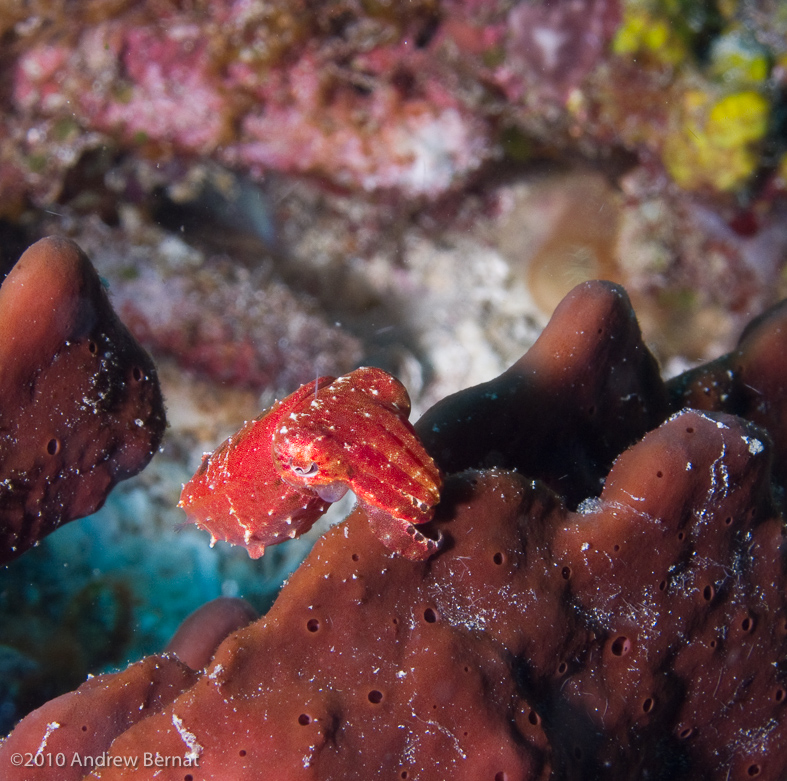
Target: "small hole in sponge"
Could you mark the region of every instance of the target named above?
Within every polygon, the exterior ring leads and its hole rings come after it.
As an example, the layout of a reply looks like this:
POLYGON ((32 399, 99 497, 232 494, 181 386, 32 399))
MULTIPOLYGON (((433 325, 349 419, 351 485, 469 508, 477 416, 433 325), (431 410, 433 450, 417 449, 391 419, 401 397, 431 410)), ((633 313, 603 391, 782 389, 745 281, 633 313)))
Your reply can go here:
POLYGON ((383 694, 378 690, 371 690, 368 694, 368 700, 373 704, 379 704, 383 699, 383 694))
POLYGON ((298 716, 298 723, 302 726, 306 726, 310 724, 312 720, 308 714, 303 713, 298 716))
POLYGON ((678 738, 681 740, 686 740, 692 736, 695 731, 695 727, 683 727, 678 733, 678 738))
POLYGON ((438 616, 435 610, 431 608, 426 608, 424 611, 424 620, 428 623, 434 623, 438 620, 438 616))
POLYGON ((740 626, 744 633, 750 633, 754 630, 756 623, 755 619, 751 616, 747 616, 742 619, 740 626))
POLYGON ((247 753, 246 750, 242 749, 238 751, 240 757, 245 757, 247 753))
POLYGON ((662 471, 658 471, 656 474, 657 478, 663 478, 663 473, 662 471))
POLYGON ((184 777, 184 781, 193 781, 193 778, 192 774, 186 774, 184 777))
POLYGON ((651 697, 649 697, 644 700, 642 705, 642 709, 644 713, 648 713, 652 712, 655 706, 655 700, 651 697))
POLYGON ((145 375, 141 368, 137 366, 135 366, 132 371, 132 376, 135 382, 140 382, 145 379, 145 375))
POLYGON ((619 636, 612 642, 611 649, 612 654, 616 656, 625 656, 631 651, 631 642, 626 636, 619 636))
POLYGON ((83 725, 81 728, 82 731, 85 732, 89 729, 88 728, 86 725, 83 725))
POLYGON ((667 581, 666 580, 662 580, 659 584, 659 590, 662 591, 666 590, 667 585, 667 581))
POLYGON ((536 726, 540 725, 541 721, 540 717, 535 711, 531 709, 528 714, 528 720, 531 725, 536 726))
POLYGON ((702 593, 703 595, 703 599, 709 602, 714 598, 715 594, 715 587, 709 584, 705 586, 702 593))
POLYGON ((98 346, 95 341, 91 340, 89 340, 87 344, 88 344, 88 349, 90 353, 94 355, 97 354, 98 350, 98 346))
POLYGON ((493 560, 496 565, 501 565, 504 563, 505 559, 503 553, 499 552, 496 552, 493 557, 493 560))
POLYGON ((687 427, 686 430, 686 432, 690 434, 694 433, 694 428, 692 427, 687 427))
POLYGON ((751 777, 757 776, 760 774, 761 770, 760 766, 757 764, 751 764, 747 769, 747 774, 751 777))
POLYGON ((406 771, 402 771, 400 774, 400 778, 404 779, 408 779, 409 777, 409 773, 406 771))
POLYGON ((501 771, 500 771, 495 774, 494 781, 508 781, 508 776, 505 772, 501 771))
POLYGON ((56 455, 60 452, 61 446, 60 441, 56 438, 52 438, 47 442, 46 449, 47 453, 52 456, 56 455))
POLYGON ((732 524, 733 520, 734 519, 730 516, 729 516, 725 518, 724 523, 724 524, 728 526, 732 524))
POLYGON ((774 699, 776 702, 780 702, 784 701, 785 697, 785 690, 780 687, 775 690, 774 695, 774 699))
POLYGON ((562 675, 566 673, 568 669, 568 665, 565 661, 561 661, 557 668, 557 674, 562 675))
POLYGON ((315 618, 312 618, 307 621, 306 627, 309 632, 314 633, 318 631, 320 627, 320 623, 319 620, 315 618))
POLYGON ((359 556, 357 553, 353 553, 351 557, 354 562, 358 562, 360 557, 359 556))
POLYGON ((566 566, 562 568, 561 574, 563 578, 563 579, 568 580, 570 579, 572 572, 571 568, 567 566, 566 566))

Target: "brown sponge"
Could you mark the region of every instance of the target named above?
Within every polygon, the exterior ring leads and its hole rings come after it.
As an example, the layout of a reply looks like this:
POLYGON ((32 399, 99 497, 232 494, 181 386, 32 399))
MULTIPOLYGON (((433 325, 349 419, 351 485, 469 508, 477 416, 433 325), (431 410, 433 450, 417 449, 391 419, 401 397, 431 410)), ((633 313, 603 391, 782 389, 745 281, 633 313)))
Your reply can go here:
POLYGON ((53 236, 37 242, 24 253, 0 286, 0 554, 0 563, 14 558, 60 525, 98 510, 116 483, 142 470, 159 446, 166 423, 162 397, 153 362, 115 315, 97 272, 81 249, 66 237, 53 236))
MULTIPOLYGON (((683 409, 664 422, 668 396, 639 337, 628 305, 613 286, 593 283, 581 286, 532 351, 498 381, 457 394, 424 418, 436 457, 463 470, 447 477, 431 531, 444 535, 445 545, 431 560, 414 562, 389 554, 376 538, 362 508, 326 534, 287 583, 267 616, 229 635, 190 687, 171 686, 148 712, 141 692, 128 696, 123 673, 86 683, 61 710, 53 702, 26 718, 0 748, 0 765, 9 781, 67 778, 44 768, 12 768, 10 757, 59 741, 66 756, 96 753, 95 729, 112 717, 116 736, 107 751, 120 765, 71 773, 70 778, 245 781, 254 780, 528 781, 538 779, 783 780, 787 761, 787 595, 784 524, 775 504, 771 480, 773 454, 784 452, 783 428, 771 430, 725 412, 683 409), (631 438, 637 441, 617 456, 610 471, 602 471, 611 449, 631 438), (499 459, 510 468, 464 469, 499 459), (144 766, 145 753, 162 757, 161 766, 144 766)), ((752 369, 742 375, 761 399, 751 415, 780 409, 784 353, 776 353, 761 385, 752 369)), ((782 319, 777 311, 741 342, 743 366, 764 366, 751 345, 778 342, 782 319)))

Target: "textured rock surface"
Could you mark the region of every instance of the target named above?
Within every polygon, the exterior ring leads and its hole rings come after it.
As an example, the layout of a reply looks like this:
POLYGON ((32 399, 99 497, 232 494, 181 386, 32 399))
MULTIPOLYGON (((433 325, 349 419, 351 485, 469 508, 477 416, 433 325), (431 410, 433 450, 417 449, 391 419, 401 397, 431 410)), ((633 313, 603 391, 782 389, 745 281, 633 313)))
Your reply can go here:
POLYGON ((162 398, 153 362, 116 316, 96 271, 76 244, 59 236, 40 240, 24 253, 0 287, 0 432, 0 563, 14 557, 62 524, 95 511, 102 505, 112 487, 119 481, 140 471, 157 450, 166 424, 162 398))

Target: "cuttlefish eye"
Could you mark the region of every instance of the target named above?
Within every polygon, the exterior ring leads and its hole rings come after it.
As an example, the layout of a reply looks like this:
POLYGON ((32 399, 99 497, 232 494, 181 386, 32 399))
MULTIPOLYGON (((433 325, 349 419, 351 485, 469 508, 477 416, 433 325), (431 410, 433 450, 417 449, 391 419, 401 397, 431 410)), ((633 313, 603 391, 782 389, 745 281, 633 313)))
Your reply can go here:
POLYGON ((291 464, 291 468, 294 473, 300 477, 310 477, 315 475, 318 473, 319 469, 318 465, 314 462, 313 462, 307 467, 291 464))

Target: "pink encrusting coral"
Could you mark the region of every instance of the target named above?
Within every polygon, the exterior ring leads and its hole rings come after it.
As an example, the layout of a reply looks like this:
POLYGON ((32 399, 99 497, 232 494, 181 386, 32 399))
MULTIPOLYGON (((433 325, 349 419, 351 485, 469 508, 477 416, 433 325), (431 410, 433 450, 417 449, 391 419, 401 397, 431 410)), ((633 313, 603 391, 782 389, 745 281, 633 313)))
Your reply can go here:
POLYGON ((212 81, 213 74, 205 36, 197 24, 175 19, 166 29, 144 25, 127 26, 107 22, 85 30, 76 48, 63 43, 50 43, 22 54, 15 69, 14 98, 19 109, 55 113, 67 109, 97 130, 120 134, 128 141, 150 138, 163 143, 176 143, 181 149, 204 154, 213 151, 221 141, 228 138, 226 125, 232 115, 230 101, 212 81))
MULTIPOLYGON (((14 132, 6 147, 18 152, 17 168, 35 197, 45 187, 40 168, 63 177, 80 134, 64 139, 64 124, 104 136, 92 138, 93 147, 108 143, 161 160, 205 155, 257 176, 269 170, 308 175, 342 188, 432 200, 468 183, 484 163, 505 153, 510 130, 526 149, 605 159, 627 149, 649 168, 661 166, 680 187, 717 196, 747 187, 760 166, 772 181, 784 163, 784 146, 772 130, 784 68, 783 22, 772 7, 758 15, 733 5, 715 10, 699 6, 688 25, 670 4, 592 0, 526 1, 426 0, 373 3, 242 2, 207 0, 196 5, 112 3, 63 15, 58 4, 41 2, 37 15, 24 19, 24 10, 0 11, 0 28, 9 40, 7 110, 14 132)), ((10 174, 0 180, 0 194, 14 186, 10 174)))
POLYGON ((431 62, 413 47, 405 45, 379 52, 377 57, 358 57, 357 70, 334 69, 324 56, 308 51, 288 69, 274 72, 254 91, 260 102, 243 120, 244 139, 223 154, 228 161, 241 160, 247 165, 299 173, 328 173, 337 184, 369 191, 394 189, 408 195, 436 195, 450 188, 456 179, 478 168, 489 153, 489 124, 465 109, 437 80, 430 81, 421 73, 431 62), (396 86, 396 73, 409 84, 406 90, 396 86))
POLYGON ((13 111, 37 123, 44 117, 67 117, 89 130, 103 132, 124 146, 141 146, 154 155, 206 155, 255 174, 270 170, 318 176, 343 187, 434 198, 465 182, 485 161, 497 156, 501 90, 508 100, 555 114, 563 111, 568 96, 602 60, 620 17, 618 0, 547 4, 422 2, 359 7, 329 4, 316 8, 280 3, 257 7, 221 0, 213 0, 194 10, 169 8, 158 16, 139 7, 93 15, 65 36, 48 36, 39 29, 13 65, 13 111))
MULTIPOLYGON (((144 691, 126 685, 129 676, 148 674, 152 687, 166 669, 183 676, 171 658, 95 680, 27 717, 0 748, 0 763, 16 752, 59 751, 80 757, 109 752, 101 769, 72 764, 58 779, 150 779, 321 779, 527 780, 608 777, 618 779, 782 779, 787 761, 787 575, 784 521, 773 502, 771 460, 783 446, 781 428, 774 428, 775 451, 764 428, 730 413, 682 409, 659 425, 642 416, 654 399, 639 398, 641 434, 615 460, 602 485, 571 510, 561 495, 526 473, 493 468, 464 471, 446 478, 433 522, 445 543, 428 561, 391 556, 374 535, 363 506, 323 537, 289 581, 267 615, 224 639, 204 671, 171 686, 149 708, 144 691), (143 767, 144 753, 171 758, 166 765, 143 767)), ((572 297, 576 310, 551 321, 541 347, 565 343, 567 349, 518 362, 523 381, 494 408, 488 405, 505 385, 470 388, 460 400, 469 460, 491 461, 529 447, 527 433, 550 421, 562 432, 562 381, 588 406, 575 421, 575 448, 561 448, 540 474, 560 491, 567 475, 580 482, 601 468, 605 451, 585 450, 593 458, 572 458, 595 425, 621 427, 621 402, 650 362, 621 291, 608 283, 582 285, 572 297), (491 409, 509 424, 488 433, 491 409)), ((441 451, 458 460, 454 401, 426 418, 439 464, 441 451)), ((755 364, 756 347, 782 337, 784 308, 763 319, 743 341, 733 361, 755 364)), ((772 413, 784 407, 784 397, 768 397, 787 374, 781 353, 765 375, 747 372, 744 377, 772 413)), ((8 781, 50 779, 46 768, 12 768, 8 781)), ((653 397, 662 403, 668 392, 662 384, 653 397)), ((550 442, 536 439, 534 446, 546 453, 550 442)))
POLYGON ((621 3, 617 0, 586 0, 586 2, 520 3, 512 8, 507 21, 506 58, 495 72, 495 78, 504 88, 509 98, 515 101, 557 107, 565 104, 572 90, 580 87, 590 72, 604 59, 606 48, 621 21, 621 3))
POLYGON ((85 65, 99 83, 80 98, 81 110, 97 128, 110 132, 121 131, 128 140, 148 138, 174 142, 196 154, 209 154, 231 137, 232 94, 222 90, 220 83, 214 83, 208 41, 199 25, 184 20, 162 28, 140 27, 123 31, 113 26, 96 28, 86 33, 82 51, 85 65), (126 91, 108 97, 106 89, 126 91))
POLYGON ((255 28, 241 4, 213 3, 202 20, 174 12, 163 26, 138 16, 102 22, 80 33, 76 47, 48 42, 22 53, 15 68, 14 101, 17 108, 29 113, 68 113, 86 126, 105 132, 123 141, 190 154, 209 154, 233 165, 259 172, 268 169, 325 176, 341 185, 368 190, 393 189, 408 195, 438 195, 475 169, 490 155, 490 121, 472 111, 445 81, 446 68, 416 45, 418 14, 413 17, 411 37, 394 23, 389 31, 381 18, 365 31, 359 19, 345 42, 327 39, 319 47, 296 40, 332 18, 332 11, 293 19, 295 43, 284 55, 269 39, 278 35, 275 29, 255 28), (397 33, 405 40, 390 42, 397 33))

